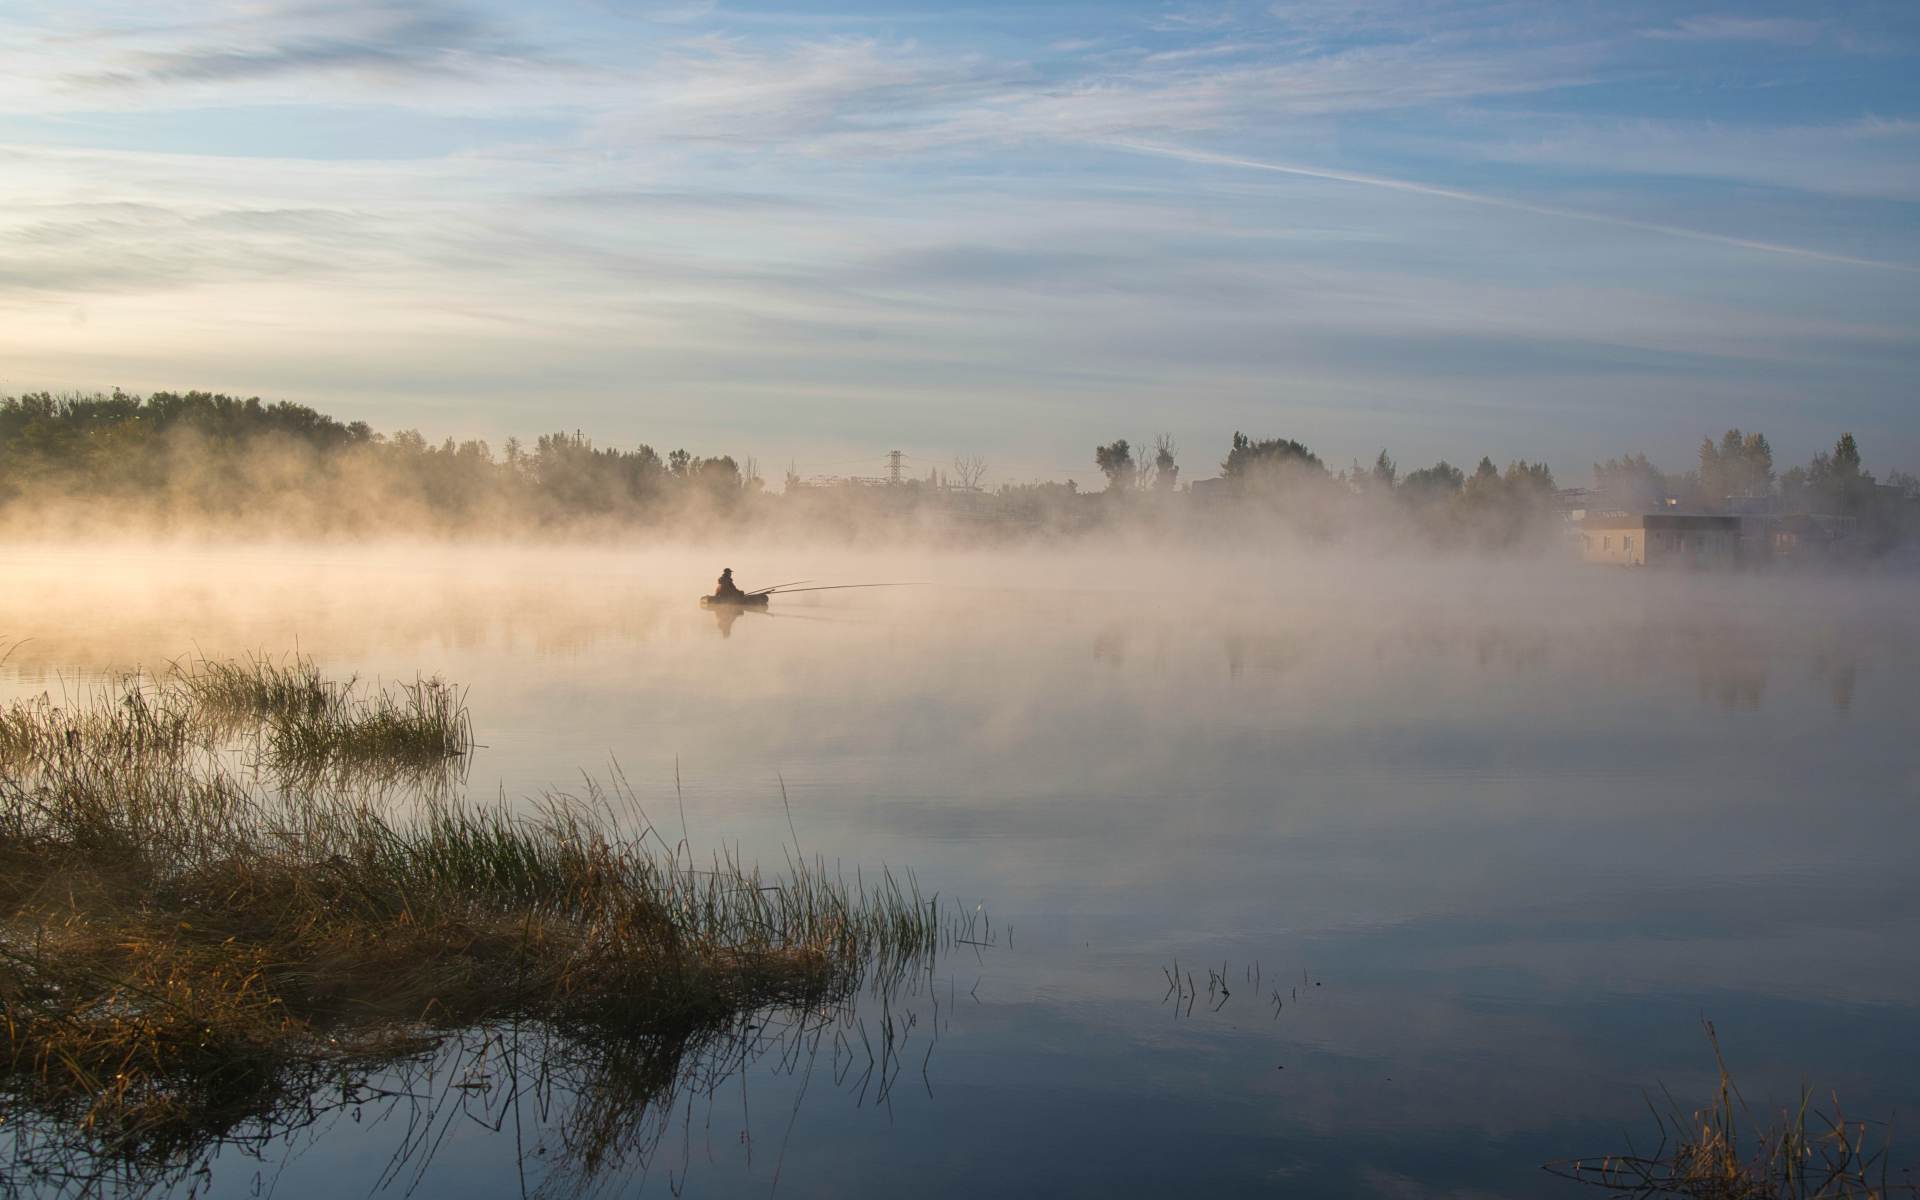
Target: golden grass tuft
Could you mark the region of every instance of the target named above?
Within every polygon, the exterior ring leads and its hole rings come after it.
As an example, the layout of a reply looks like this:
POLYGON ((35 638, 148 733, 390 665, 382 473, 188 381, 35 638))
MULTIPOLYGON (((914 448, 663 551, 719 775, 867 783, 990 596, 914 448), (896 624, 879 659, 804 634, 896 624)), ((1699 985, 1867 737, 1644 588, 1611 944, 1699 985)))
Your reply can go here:
MULTIPOLYGON (((766 1006, 816 1007, 851 995, 863 978, 896 977, 936 949, 942 928, 938 904, 884 871, 876 888, 830 878, 821 865, 794 864, 777 880, 722 856, 702 865, 655 833, 625 790, 544 798, 533 815, 435 802, 398 821, 351 787, 266 791, 193 740, 206 692, 138 686, 77 711, 17 704, 0 717, 6 748, 0 787, 0 1124, 65 1128, 97 1163, 176 1163, 238 1123, 279 1111, 332 1073, 418 1054, 446 1032, 524 1021, 575 1041, 689 1046, 766 1006), (187 729, 174 741, 147 732, 187 729)), ((288 690, 297 719, 338 720, 338 711, 299 698, 322 694, 303 684, 288 690)), ((451 689, 439 684, 410 693, 419 705, 450 704, 451 689)))
POLYGON ((1869 1144, 1870 1122, 1846 1119, 1835 1096, 1831 1114, 1816 1110, 1805 1087, 1795 1106, 1767 1104, 1768 1122, 1763 1126, 1731 1082, 1712 1024, 1703 1022, 1719 1069, 1719 1091, 1714 1104, 1685 1115, 1669 1094, 1666 1113, 1650 1105, 1660 1134, 1659 1146, 1650 1154, 1629 1153, 1546 1164, 1547 1171, 1565 1178, 1607 1189, 1620 1198, 1686 1197, 1690 1200, 1882 1200, 1920 1195, 1920 1183, 1889 1179, 1891 1136, 1889 1123, 1877 1149, 1869 1144))

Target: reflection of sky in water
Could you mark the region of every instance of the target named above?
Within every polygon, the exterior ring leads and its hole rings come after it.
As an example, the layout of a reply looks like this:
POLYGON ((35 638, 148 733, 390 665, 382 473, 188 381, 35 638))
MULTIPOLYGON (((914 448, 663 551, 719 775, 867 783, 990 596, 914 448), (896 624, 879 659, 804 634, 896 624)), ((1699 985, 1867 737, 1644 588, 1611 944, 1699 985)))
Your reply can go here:
MULTIPOLYGON (((940 966, 942 1039, 918 1079, 881 1112, 816 1075, 796 1119, 796 1078, 756 1069, 695 1116, 689 1188, 704 1195, 767 1187, 780 1160, 780 1195, 1068 1191, 1107 1194, 1208 1186, 1387 1195, 1558 1194, 1538 1162, 1615 1148, 1654 1080, 1704 1100, 1711 1061, 1696 1021, 1704 1009, 1752 1093, 1831 1084, 1860 1116, 1914 1103, 1917 902, 1910 868, 1920 794, 1920 708, 1909 689, 1920 642, 1911 581, 1588 573, 1542 564, 1325 564, 1190 554, 917 558, 739 550, 690 554, 588 552, 18 557, 0 609, 7 694, 78 688, 90 674, 181 655, 303 648, 338 674, 442 673, 468 686, 480 742, 470 792, 517 798, 620 766, 654 819, 677 828, 676 761, 692 840, 777 864, 789 840, 783 778, 802 850, 848 864, 911 866, 925 889, 986 906, 1014 941, 940 966), (722 632, 691 600, 728 561, 744 581, 925 579, 921 588, 795 596, 722 632), (1220 1012, 1174 1017, 1162 970, 1177 960, 1201 982, 1224 961, 1234 996, 1220 1012), (1266 991, 1321 981, 1279 1010, 1242 981, 1257 959, 1266 991)), ((377 1128, 330 1132, 282 1175, 276 1196, 327 1194, 390 1154, 377 1128)), ((425 1194, 499 1190, 513 1146, 468 1130, 428 1176, 425 1194)))

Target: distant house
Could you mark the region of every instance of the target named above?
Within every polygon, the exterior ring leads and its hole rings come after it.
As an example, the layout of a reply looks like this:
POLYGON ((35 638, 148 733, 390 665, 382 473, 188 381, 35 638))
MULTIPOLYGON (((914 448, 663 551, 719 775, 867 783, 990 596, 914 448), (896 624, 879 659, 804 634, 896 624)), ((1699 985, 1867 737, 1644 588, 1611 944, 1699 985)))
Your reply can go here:
POLYGON ((1739 559, 1741 550, 1741 519, 1737 517, 1671 513, 1617 514, 1586 516, 1579 521, 1584 562, 1628 566, 1693 566, 1730 565, 1739 559))
POLYGON ((1771 554, 1781 558, 1806 558, 1832 553, 1852 544, 1858 540, 1857 518, 1845 516, 1816 514, 1791 514, 1771 518, 1769 531, 1771 554))

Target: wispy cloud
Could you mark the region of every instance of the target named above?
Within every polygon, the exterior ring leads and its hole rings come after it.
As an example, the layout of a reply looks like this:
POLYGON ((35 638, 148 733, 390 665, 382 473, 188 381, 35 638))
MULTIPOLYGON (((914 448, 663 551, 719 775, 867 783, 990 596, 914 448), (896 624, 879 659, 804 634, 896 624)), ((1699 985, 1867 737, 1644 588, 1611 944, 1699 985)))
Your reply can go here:
POLYGON ((1109 143, 1117 148, 1205 163, 1295 175, 1421 194, 1570 220, 1584 221, 1767 252, 1919 274, 1920 265, 1834 254, 1817 250, 1593 212, 1536 203, 1410 181, 1316 167, 1266 162, 1174 147, 1117 141, 1109 143))
POLYGON ((1236 23, 1237 16, 1231 4, 1207 4, 1189 3, 1176 10, 1171 9, 1162 12, 1149 20, 1149 26, 1156 29, 1207 30, 1222 28, 1236 23))
POLYGON ((835 396, 862 396, 869 417, 902 397, 1022 395, 1066 423, 1124 393, 1145 412, 1170 397, 1226 397, 1207 412, 1268 411, 1282 391, 1325 415, 1359 392, 1433 398, 1438 367, 1550 438, 1559 396, 1601 397, 1628 370, 1651 398, 1766 386, 1785 398, 1802 363, 1831 395, 1904 396, 1919 325, 1910 267, 1920 256, 1905 206, 1920 198, 1920 113, 1903 49, 1879 10, 1847 3, 1800 18, 1492 0, 1308 0, 1026 11, 783 12, 664 0, 530 7, 499 0, 84 0, 76 6, 0 10, 0 337, 71 347, 30 368, 65 375, 136 343, 184 384, 194 364, 328 363, 330 385, 438 373, 443 395, 503 399, 500 369, 648 385, 778 423, 807 395, 808 420, 831 421, 835 396), (347 160, 367 122, 425 123, 432 114, 448 131, 406 141, 408 160, 347 160), (1879 46, 1877 56, 1834 55, 1850 38, 1879 46), (197 134, 156 153, 173 122, 197 134), (80 298, 92 314, 83 332, 67 320, 80 298), (84 125, 97 152, 58 137, 84 125), (331 139, 279 135, 301 122, 331 139))
POLYGON ((1678 41, 1755 41, 1791 45, 1808 45, 1824 36, 1821 22, 1796 18, 1705 15, 1679 18, 1669 26, 1640 29, 1640 37, 1678 41))
POLYGON ((276 6, 246 14, 244 18, 153 30, 133 27, 112 40, 99 68, 69 73, 66 81, 78 87, 240 82, 284 75, 347 71, 386 75, 471 73, 476 59, 525 56, 525 49, 502 36, 502 31, 463 9, 443 4, 401 3, 396 0, 348 0, 344 2, 276 6), (155 32, 181 44, 162 47, 138 45, 155 40, 155 32))
POLYGON ((1647 120, 1598 122, 1557 118, 1548 120, 1489 117, 1479 139, 1434 137, 1425 143, 1459 159, 1547 166, 1617 177, 1638 174, 1738 182, 1826 194, 1920 201, 1920 121, 1868 117, 1827 125, 1768 125, 1697 121, 1647 120), (1541 132, 1496 136, 1502 126, 1543 126, 1541 132))

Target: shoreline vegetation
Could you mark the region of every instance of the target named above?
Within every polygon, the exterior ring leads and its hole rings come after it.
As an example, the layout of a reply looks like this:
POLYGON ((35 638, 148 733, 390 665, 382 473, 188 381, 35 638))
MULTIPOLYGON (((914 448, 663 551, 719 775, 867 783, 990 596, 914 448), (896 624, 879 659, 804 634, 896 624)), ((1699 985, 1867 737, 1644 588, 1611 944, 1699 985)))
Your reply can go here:
POLYGON ((1713 1104, 1688 1113, 1662 1088, 1668 1106, 1664 1113, 1647 1098, 1659 1139, 1652 1151, 1643 1154, 1629 1143, 1627 1153, 1554 1162, 1543 1166, 1552 1175, 1606 1190, 1614 1197, 1648 1200, 1660 1197, 1685 1197, 1694 1200, 1876 1200, 1920 1196, 1920 1185, 1908 1167, 1896 1173, 1892 1166, 1892 1123, 1847 1119, 1836 1096, 1825 1112, 1805 1084, 1791 1106, 1768 1101, 1761 1108, 1764 1124, 1732 1081, 1711 1023, 1702 1021, 1718 1070, 1718 1090, 1713 1104))
POLYGON ((1778 472, 1765 435, 1736 431, 1702 441, 1697 469, 1666 475, 1640 453, 1593 464, 1591 487, 1567 488, 1543 462, 1481 460, 1471 471, 1443 462, 1404 473, 1383 448, 1373 463, 1334 470, 1298 440, 1234 435, 1215 477, 1184 467, 1169 436, 1138 447, 1124 439, 1096 447, 1089 463, 1105 487, 1083 490, 1078 479, 987 486, 991 465, 974 455, 918 476, 804 478, 789 468, 780 492, 771 491, 752 459, 600 446, 579 432, 542 435, 529 446, 510 438, 499 454, 483 440, 431 442, 416 429, 380 434, 363 422, 341 422, 308 406, 202 392, 0 396, 0 534, 30 538, 93 533, 349 539, 397 536, 510 539, 651 534, 794 533, 850 539, 927 538, 997 541, 1117 532, 1240 539, 1278 533, 1319 544, 1349 542, 1542 552, 1565 547, 1575 511, 1724 511, 1732 503, 1852 519, 1866 554, 1920 539, 1920 478, 1895 470, 1882 482, 1868 472, 1851 433, 1801 466, 1778 472))
POLYGON ((192 661, 155 680, 134 677, 75 706, 14 702, 0 717, 0 1127, 8 1130, 5 1178, 13 1189, 67 1191, 184 1179, 223 1144, 312 1119, 316 1093, 332 1088, 346 1104, 380 1074, 418 1070, 454 1042, 503 1037, 544 1048, 530 1069, 603 1080, 588 1106, 609 1104, 607 1077, 644 1067, 618 1086, 620 1112, 582 1112, 612 1142, 583 1131, 572 1171, 585 1173, 674 1089, 688 1063, 710 1070, 739 1057, 729 1043, 757 1012, 822 1019, 866 986, 889 986, 924 968, 953 928, 911 880, 886 873, 851 885, 818 862, 792 861, 775 877, 723 854, 701 863, 686 843, 665 841, 621 781, 578 797, 548 793, 527 816, 393 788, 407 770, 431 774, 471 749, 470 725, 457 692, 437 679, 366 695, 296 657, 284 664, 192 661))

